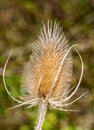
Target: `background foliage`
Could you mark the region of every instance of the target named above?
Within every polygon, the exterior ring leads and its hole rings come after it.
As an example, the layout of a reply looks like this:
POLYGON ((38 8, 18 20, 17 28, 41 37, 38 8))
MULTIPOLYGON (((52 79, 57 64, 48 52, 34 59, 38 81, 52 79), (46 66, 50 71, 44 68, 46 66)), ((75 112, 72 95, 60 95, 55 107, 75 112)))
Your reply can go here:
MULTIPOLYGON (((88 89, 89 93, 81 99, 74 105, 71 106, 71 108, 80 109, 80 113, 72 113, 74 112, 67 113, 50 109, 47 113, 45 122, 42 130, 94 130, 94 72, 94 0, 34 0, 0 0, 0 130, 33 130, 35 123, 37 114, 37 107, 29 109, 24 108, 20 108, 9 111, 8 112, 8 108, 17 105, 9 97, 6 92, 3 85, 2 76, 2 72, 4 64, 11 50, 14 50, 14 54, 9 62, 7 70, 6 75, 7 84, 11 93, 15 96, 20 95, 21 75, 24 64, 28 59, 31 52, 32 42, 37 36, 40 29, 42 20, 46 21, 49 19, 56 20, 62 25, 65 32, 71 44, 78 43, 82 48, 82 50, 79 50, 83 58, 84 62, 84 66, 85 66, 83 79, 78 92, 75 96, 76 97, 88 89), (14 93, 13 87, 17 93, 14 93)), ((78 57, 74 51, 73 55, 74 61, 74 67, 73 84, 77 83, 79 78, 80 70, 80 65, 78 57)))

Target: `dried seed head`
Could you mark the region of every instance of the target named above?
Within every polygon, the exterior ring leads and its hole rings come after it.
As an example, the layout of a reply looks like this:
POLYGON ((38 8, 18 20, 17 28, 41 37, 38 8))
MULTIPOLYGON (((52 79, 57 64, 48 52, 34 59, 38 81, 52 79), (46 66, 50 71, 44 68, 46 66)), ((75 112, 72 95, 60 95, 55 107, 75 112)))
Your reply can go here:
POLYGON ((26 95, 23 96, 27 99, 32 99, 37 97, 41 97, 46 98, 50 91, 52 86, 53 86, 53 89, 50 95, 51 98, 56 98, 60 97, 65 90, 65 89, 69 88, 72 72, 72 58, 70 53, 68 54, 61 67, 59 72, 59 68, 62 62, 64 56, 69 48, 69 44, 63 32, 62 34, 62 28, 60 28, 56 21, 52 27, 52 23, 48 21, 47 25, 44 25, 43 23, 43 27, 37 40, 34 42, 32 51, 32 55, 30 58, 30 59, 26 65, 23 74, 23 81, 22 90, 24 87, 24 91, 26 92, 26 95), (58 76, 55 75, 59 74, 58 75, 58 76), (54 83, 54 87, 53 85, 54 83))
POLYGON ((41 130, 44 121, 47 108, 48 104, 54 108, 59 110, 70 111, 74 111, 76 110, 66 109, 67 106, 69 106, 75 102, 87 93, 87 92, 84 93, 74 100, 68 103, 67 102, 76 93, 80 85, 82 79, 83 73, 83 61, 81 56, 77 49, 75 47, 79 45, 75 45, 69 46, 68 41, 67 41, 65 36, 62 32, 62 28, 58 27, 60 26, 55 22, 53 26, 52 27, 52 22, 48 21, 47 25, 43 25, 43 27, 39 36, 38 35, 38 40, 35 41, 33 45, 32 54, 29 60, 24 69, 23 76, 22 90, 24 90, 24 92, 23 97, 24 101, 21 101, 12 96, 7 87, 5 80, 5 73, 7 64, 11 55, 11 53, 7 59, 3 70, 3 80, 4 86, 7 92, 11 98, 15 101, 19 103, 18 105, 11 108, 11 109, 19 107, 25 105, 31 105, 28 107, 31 107, 37 104, 39 105, 38 115, 36 124, 35 129, 36 130, 41 130), (72 57, 70 51, 73 47, 74 48, 78 55, 80 59, 81 63, 81 72, 79 80, 77 85, 73 91, 73 88, 69 89, 72 73, 72 57), (68 95, 70 91, 71 93, 72 94, 68 95))

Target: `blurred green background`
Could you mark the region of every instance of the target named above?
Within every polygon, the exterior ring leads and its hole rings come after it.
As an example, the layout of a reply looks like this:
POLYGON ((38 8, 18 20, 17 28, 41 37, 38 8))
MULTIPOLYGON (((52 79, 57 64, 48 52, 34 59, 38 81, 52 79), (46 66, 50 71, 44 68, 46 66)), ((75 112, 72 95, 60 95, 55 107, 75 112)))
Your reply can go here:
MULTIPOLYGON (((35 123, 37 115, 37 107, 32 107, 34 108, 29 109, 22 107, 8 111, 10 110, 7 109, 17 104, 9 97, 4 88, 2 78, 2 72, 4 64, 11 50, 15 50, 14 51, 13 55, 8 64, 8 67, 6 73, 6 79, 8 87, 11 93, 16 97, 20 94, 21 76, 24 64, 28 61, 31 52, 32 42, 36 38, 41 26, 42 20, 47 21, 48 19, 57 20, 63 27, 64 32, 66 33, 67 37, 72 45, 76 43, 81 46, 82 50, 79 50, 83 58, 84 62, 84 74, 83 79, 81 83, 79 91, 75 95, 75 97, 79 96, 79 95, 87 90, 89 91, 87 95, 70 107, 71 108, 81 110, 77 113, 73 112, 65 112, 49 109, 48 110, 46 116, 45 122, 42 130, 94 130, 94 0, 34 0, 0 0, 0 130, 33 130, 35 123), (16 93, 13 93, 15 89, 16 93)), ((76 84, 79 78, 80 70, 81 68, 79 59, 76 53, 73 51, 74 66, 73 83, 71 84, 76 84)))

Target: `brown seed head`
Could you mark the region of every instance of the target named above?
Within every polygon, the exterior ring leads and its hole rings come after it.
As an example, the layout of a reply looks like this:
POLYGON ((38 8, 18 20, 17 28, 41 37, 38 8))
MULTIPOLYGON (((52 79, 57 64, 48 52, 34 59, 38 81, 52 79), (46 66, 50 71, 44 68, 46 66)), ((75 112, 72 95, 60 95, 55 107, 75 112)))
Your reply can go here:
MULTIPOLYGON (((23 75, 23 81, 22 90, 24 87, 24 89, 27 94, 27 97, 25 94, 25 98, 27 98, 31 99, 37 97, 43 97, 45 98, 48 94, 55 80, 55 78, 58 72, 59 67, 62 61, 65 54, 69 48, 69 45, 64 34, 65 33, 61 33, 62 30, 57 23, 54 23, 54 25, 52 28, 52 24, 48 22, 47 26, 43 24, 43 28, 39 36, 38 35, 38 39, 33 45, 32 55, 31 55, 30 59, 25 67, 23 75)), ((69 53, 66 59, 65 59, 55 83, 54 87, 50 96, 58 98, 57 97, 61 96, 65 89, 70 87, 69 86, 70 82, 72 73, 72 58, 69 53)))
POLYGON ((7 92, 13 100, 19 103, 18 105, 11 108, 10 109, 16 108, 25 105, 30 105, 29 108, 38 104, 39 106, 37 121, 36 123, 35 130, 41 130, 45 117, 45 116, 47 109, 48 104, 54 108, 55 109, 66 111, 74 111, 76 110, 66 109, 67 106, 69 106, 75 102, 87 93, 87 92, 84 93, 74 100, 68 103, 69 99, 73 97, 73 96, 77 91, 81 82, 81 81, 83 74, 83 62, 82 58, 80 54, 76 48, 74 48, 76 51, 80 59, 81 63, 81 72, 79 80, 77 85, 74 90, 72 89, 69 89, 70 82, 72 74, 72 58, 70 52, 71 49, 78 45, 74 45, 70 47, 69 46, 65 36, 64 33, 61 33, 61 29, 62 30, 56 22, 55 21, 54 26, 52 26, 52 23, 48 21, 47 28, 43 23, 43 28, 39 36, 38 35, 38 39, 33 45, 32 54, 29 61, 28 62, 25 67, 23 74, 23 81, 22 90, 24 90, 24 96, 23 96, 25 101, 21 101, 12 96, 7 87, 5 79, 5 73, 7 64, 11 55, 11 53, 7 59, 3 70, 3 80, 4 86, 7 92), (73 90, 73 91, 70 95, 66 95, 72 90, 73 90))

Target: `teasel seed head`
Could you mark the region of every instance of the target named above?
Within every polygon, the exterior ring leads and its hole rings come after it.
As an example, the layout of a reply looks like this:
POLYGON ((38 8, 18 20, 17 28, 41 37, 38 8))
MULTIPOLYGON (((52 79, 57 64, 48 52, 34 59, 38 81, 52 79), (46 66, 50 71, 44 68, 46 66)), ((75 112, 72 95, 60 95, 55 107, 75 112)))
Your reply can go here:
POLYGON ((46 26, 43 23, 43 29, 42 29, 37 41, 33 44, 32 54, 30 58, 30 59, 25 67, 23 74, 23 81, 22 90, 24 87, 24 89, 27 94, 27 97, 25 94, 25 98, 31 98, 29 99, 38 98, 42 98, 46 99, 47 95, 49 95, 49 98, 56 98, 60 97, 65 90, 65 89, 70 87, 70 83, 72 74, 72 57, 70 53, 66 56, 66 58, 63 63, 60 69, 60 72, 58 72, 59 68, 65 54, 69 48, 68 40, 66 40, 64 33, 62 35, 61 30, 62 30, 57 23, 54 23, 54 27, 49 21, 46 26), (49 94, 50 90, 53 85, 54 84, 54 86, 52 91, 50 95, 49 94), (56 77, 57 73, 59 75, 56 77), (56 82, 55 80, 56 78, 56 82), (54 83, 55 82, 55 85, 54 83))
POLYGON ((66 111, 74 111, 76 110, 67 109, 67 106, 69 106, 75 102, 80 98, 86 94, 87 92, 84 93, 76 99, 71 102, 67 103, 68 100, 72 98, 77 91, 81 82, 83 74, 83 62, 82 58, 80 54, 76 48, 79 45, 74 45, 70 46, 66 37, 62 30, 62 29, 56 21, 55 21, 53 25, 52 21, 48 21, 46 25, 43 22, 43 26, 39 35, 38 36, 37 40, 33 43, 32 44, 32 54, 24 69, 22 77, 22 84, 21 88, 23 92, 22 99, 24 100, 19 100, 13 97, 10 93, 6 85, 5 78, 5 73, 7 64, 11 54, 9 56, 5 64, 3 72, 3 80, 5 88, 7 92, 11 97, 14 100, 20 104, 11 108, 11 109, 19 107, 25 105, 29 105, 29 107, 36 106, 34 105, 39 105, 38 115, 37 122, 35 128, 35 130, 41 130, 44 120, 46 112, 48 105, 49 105, 55 109, 66 111), (73 67, 71 50, 74 48, 78 55, 80 59, 82 67, 80 77, 77 85, 73 91, 73 88, 70 89, 70 85, 72 76, 72 69, 73 67))

